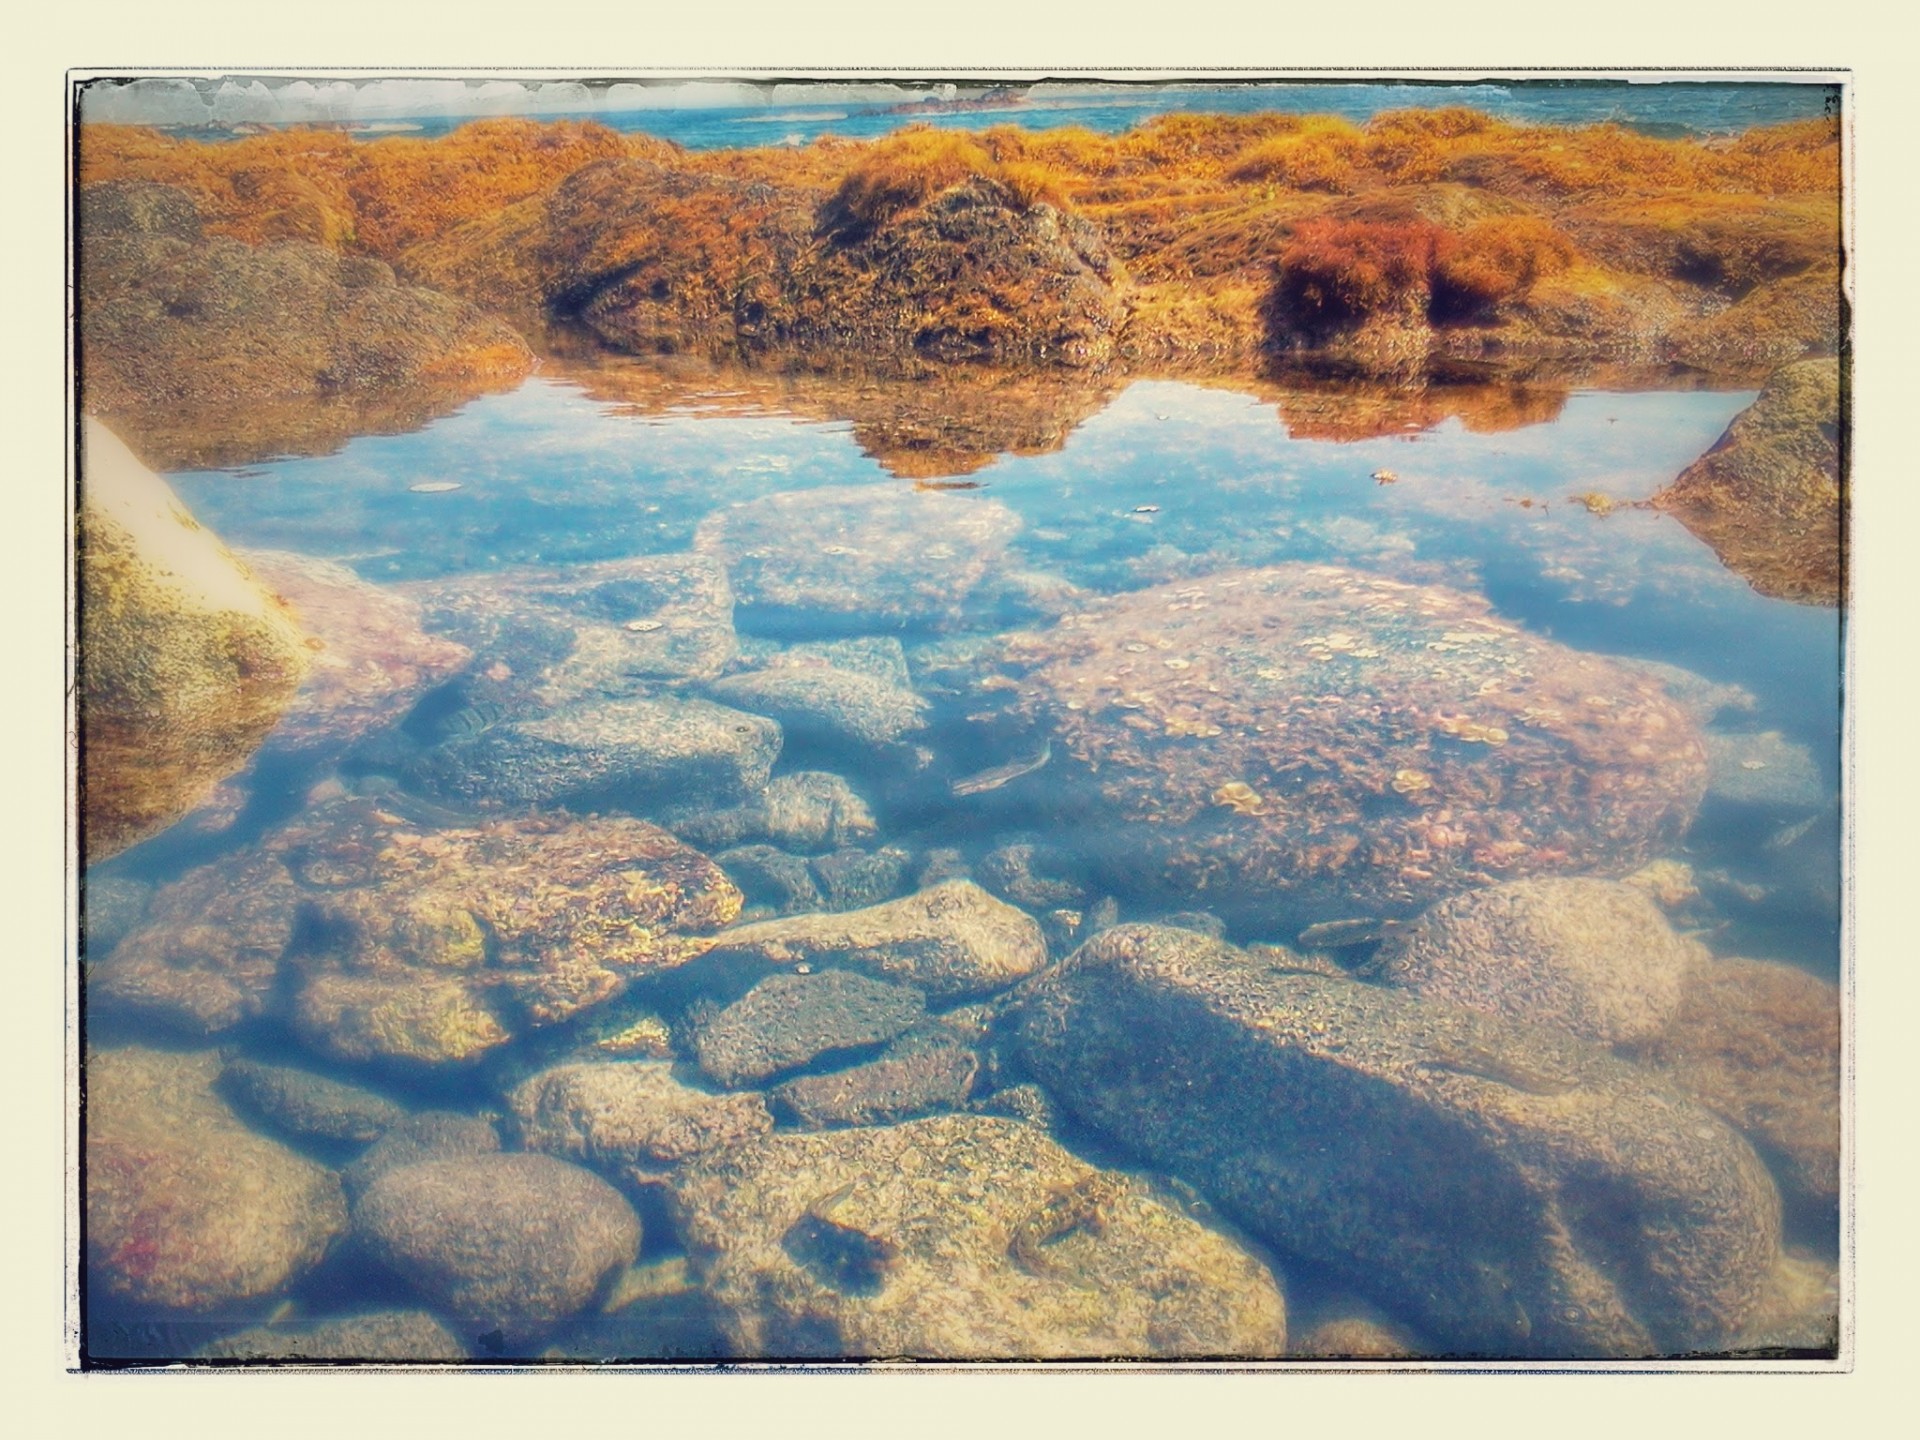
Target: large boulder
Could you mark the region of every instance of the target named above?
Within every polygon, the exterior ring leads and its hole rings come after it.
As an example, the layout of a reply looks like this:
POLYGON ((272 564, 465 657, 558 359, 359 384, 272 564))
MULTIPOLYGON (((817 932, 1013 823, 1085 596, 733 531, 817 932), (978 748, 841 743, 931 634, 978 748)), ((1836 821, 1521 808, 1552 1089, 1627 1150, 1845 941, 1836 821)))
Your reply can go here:
POLYGON ((79 685, 84 738, 81 815, 88 859, 102 859, 171 824, 242 767, 285 712, 309 666, 310 650, 291 612, 189 514, 171 489, 102 424, 90 417, 83 426, 79 531, 79 685))
POLYGON ((1004 989, 1047 963, 1044 936, 1034 919, 967 881, 951 881, 884 904, 846 912, 802 915, 735 927, 714 938, 715 953, 782 967, 833 961, 914 986, 941 1000, 1004 989))
POLYGON ((1681 1007, 1682 981, 1698 950, 1675 934, 1655 904, 1641 889, 1622 883, 1588 878, 1541 878, 1467 892, 1439 903, 1408 928, 1390 935, 1370 964, 1384 980, 1428 997, 1525 1022, 1554 1026, 1602 1044, 1644 1039, 1664 1029, 1681 1007))
POLYGON ((317 1264, 347 1223, 347 1204, 335 1173, 252 1131, 215 1093, 222 1060, 213 1052, 178 1053, 126 1048, 91 1052, 86 1063, 87 1123, 85 1185, 87 1259, 91 1281, 104 1296, 150 1309, 201 1313, 239 1311, 276 1294, 317 1264))
POLYGON ((1021 677, 1017 708, 1054 731, 1054 791, 1074 785, 1075 772, 1057 773, 1062 749, 1080 766, 1091 832, 1112 837, 1103 861, 1131 886, 1192 898, 1260 927, 1325 919, 1409 914, 1453 890, 1539 874, 1632 871, 1685 829, 1702 797, 1707 771, 1698 728, 1653 679, 1533 636, 1494 615, 1484 598, 1329 566, 1289 564, 1164 585, 1099 602, 1047 632, 1013 637, 1007 658, 1021 677))
POLYGON ((1259 1260, 1158 1198, 1140 1181, 1078 1161, 1034 1126, 998 1118, 951 1114, 894 1126, 769 1136, 744 1148, 714 1153, 686 1167, 672 1182, 685 1233, 709 1292, 725 1307, 730 1337, 746 1355, 959 1359, 1274 1356, 1285 1351, 1285 1310, 1279 1287, 1259 1260))
POLYGON ((425 1161, 387 1171, 371 1184, 354 1209, 355 1233, 368 1252, 407 1282, 425 1301, 457 1322, 463 1342, 475 1344, 492 1335, 494 1349, 526 1346, 587 1305, 611 1275, 635 1261, 641 1238, 641 1222, 621 1193, 586 1169, 541 1154, 498 1154, 425 1161))
POLYGON ((518 378, 532 370, 533 356, 520 334, 462 300, 397 283, 390 267, 374 258, 352 257, 308 240, 253 245, 200 233, 191 197, 134 181, 82 187, 79 198, 82 293, 83 400, 100 415, 155 406, 237 408, 251 401, 451 384, 471 386, 518 378))
POLYGON ((1015 1021, 1020 1051, 1039 1079, 1079 1118, 1197 1186, 1258 1236, 1312 1264, 1329 1267, 1430 1338, 1443 1353, 1567 1357, 1683 1353, 1724 1347, 1748 1319, 1780 1251, 1780 1199, 1759 1157, 1722 1121, 1648 1074, 1572 1037, 1354 981, 1298 971, 1189 931, 1127 924, 1104 932, 1030 988, 1015 1021))
POLYGON ((1764 595, 1830 606, 1840 601, 1843 483, 1841 464, 1842 387, 1838 360, 1802 360, 1777 370, 1753 405, 1736 416, 1713 447, 1652 499, 1652 504, 1671 513, 1764 595))

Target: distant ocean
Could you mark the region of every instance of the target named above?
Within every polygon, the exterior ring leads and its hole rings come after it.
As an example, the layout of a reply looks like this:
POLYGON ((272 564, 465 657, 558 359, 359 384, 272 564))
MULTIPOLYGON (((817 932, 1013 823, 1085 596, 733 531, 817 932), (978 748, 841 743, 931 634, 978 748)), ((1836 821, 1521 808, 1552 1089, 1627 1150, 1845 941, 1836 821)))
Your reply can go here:
POLYGON ((592 119, 620 131, 649 133, 694 149, 806 143, 824 134, 871 138, 914 123, 969 130, 1010 123, 1035 130, 1077 125, 1103 134, 1123 131, 1152 116, 1181 112, 1240 114, 1262 111, 1333 114, 1358 122, 1395 108, 1466 105, 1512 122, 1578 125, 1610 122, 1664 137, 1713 134, 1830 114, 1839 104, 1839 86, 1817 82, 1664 81, 1650 74, 1646 81, 1551 79, 1488 82, 1299 80, 1282 83, 1048 82, 994 87, 782 82, 545 83, 509 81, 317 81, 260 78, 194 82, 182 79, 92 82, 83 93, 82 120, 159 125, 173 131, 219 138, 288 124, 337 122, 369 134, 442 135, 478 117, 511 114, 543 119, 592 119))

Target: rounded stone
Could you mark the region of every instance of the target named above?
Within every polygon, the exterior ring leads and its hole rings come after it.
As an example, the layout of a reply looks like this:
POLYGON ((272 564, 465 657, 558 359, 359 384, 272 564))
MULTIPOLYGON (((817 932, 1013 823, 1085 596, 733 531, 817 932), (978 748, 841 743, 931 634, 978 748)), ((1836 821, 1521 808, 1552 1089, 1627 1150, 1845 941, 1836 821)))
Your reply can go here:
POLYGON ((373 1181, 355 1210, 356 1232, 372 1254, 412 1285, 422 1298, 480 1335, 498 1331, 509 1345, 529 1341, 588 1305, 609 1273, 631 1264, 637 1256, 642 1227, 630 1204, 614 1189, 589 1171, 542 1154, 501 1154, 428 1161, 388 1171, 373 1181))

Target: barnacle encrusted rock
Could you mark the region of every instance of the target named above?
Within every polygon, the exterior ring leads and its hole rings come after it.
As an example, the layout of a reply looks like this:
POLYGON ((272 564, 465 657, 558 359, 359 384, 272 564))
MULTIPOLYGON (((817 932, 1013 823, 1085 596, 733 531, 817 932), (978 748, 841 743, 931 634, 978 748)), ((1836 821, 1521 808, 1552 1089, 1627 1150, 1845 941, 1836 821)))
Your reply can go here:
POLYGON ((1451 890, 1539 873, 1629 871, 1686 827, 1705 789, 1706 765, 1698 728, 1653 679, 1527 634, 1475 596, 1330 566, 1292 564, 1231 572, 1121 595, 1008 644, 1009 663, 1026 668, 1018 708, 1051 726, 1061 749, 1080 765, 1116 840, 1106 862, 1129 878, 1262 923, 1409 913, 1451 890))
POLYGON ((1029 1124, 995 1117, 947 1115, 891 1126, 772 1136, 692 1162, 672 1182, 689 1245, 708 1290, 726 1309, 728 1330, 743 1354, 975 1358, 1279 1355, 1285 1347, 1285 1304, 1270 1272, 1239 1246, 1159 1199, 1139 1180, 1084 1164, 1029 1124))
POLYGON ((1619 1356, 1709 1350, 1729 1345, 1753 1313, 1780 1252, 1781 1201, 1762 1162, 1739 1134, 1653 1075, 1573 1037, 1388 989, 1286 969, 1189 930, 1127 924, 1105 931, 1028 989, 1015 1025, 1020 1052, 1037 1078, 1082 1120, 1197 1186, 1260 1238, 1341 1275, 1449 1353, 1515 1356, 1619 1356))

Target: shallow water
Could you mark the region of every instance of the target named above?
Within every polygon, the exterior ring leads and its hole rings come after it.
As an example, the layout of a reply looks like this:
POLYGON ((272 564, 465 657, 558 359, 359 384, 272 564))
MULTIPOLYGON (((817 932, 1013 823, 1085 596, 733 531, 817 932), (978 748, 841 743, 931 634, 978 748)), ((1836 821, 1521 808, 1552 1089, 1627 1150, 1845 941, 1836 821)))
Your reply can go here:
MULTIPOLYGON (((356 438, 334 454, 168 476, 193 513, 232 545, 338 559, 370 582, 411 585, 533 566, 551 569, 686 551, 715 513, 753 514, 774 495, 862 485, 878 500, 930 486, 949 516, 998 505, 1019 525, 988 578, 960 614, 905 607, 880 619, 741 603, 733 616, 746 654, 860 635, 902 641, 911 681, 928 705, 915 759, 795 725, 773 771, 832 770, 871 804, 878 829, 860 848, 901 847, 912 860, 875 898, 909 890, 935 851, 956 850, 976 871, 1010 840, 1075 857, 1112 848, 1085 810, 1055 803, 1076 761, 1060 745, 1041 752, 1025 715, 979 680, 970 649, 1115 596, 1253 567, 1312 563, 1485 596, 1495 618, 1577 651, 1665 662, 1752 697, 1712 722, 1736 738, 1776 731, 1815 779, 1786 806, 1708 802, 1692 832, 1668 852, 1711 883, 1675 917, 1716 953, 1777 962, 1832 979, 1839 973, 1837 833, 1789 878, 1773 870, 1785 831, 1838 805, 1840 625, 1835 611, 1762 598, 1669 516, 1636 507, 1715 441, 1752 391, 1462 393, 1421 407, 1336 394, 1142 380, 1079 404, 1060 444, 899 479, 899 457, 860 426, 719 376, 648 391, 641 361, 574 370, 557 361, 513 392, 479 399, 412 434, 356 438)), ((321 772, 261 762, 241 821, 224 831, 184 823, 88 876, 164 884, 195 865, 239 854, 337 778, 367 794, 393 794, 396 766, 365 742, 321 772)), ((251 1055, 363 1080, 411 1107, 496 1108, 509 1065, 434 1073, 321 1059, 275 1022, 224 1035, 251 1055)), ((565 1353, 708 1357, 723 1352, 716 1322, 696 1295, 562 1330, 565 1353)), ((1233 1203, 1178 1175, 1208 1223, 1225 1228, 1281 1273, 1296 1330, 1364 1285, 1326 1255, 1285 1253, 1236 1228, 1233 1203)), ((95 1356, 181 1354, 252 1317, 191 1320, 97 1302, 95 1356)), ((292 1288, 303 1317, 409 1302, 408 1289, 347 1247, 292 1288)), ((862 1296, 881 1287, 891 1253, 844 1218, 841 1189, 823 1180, 800 1250, 851 1249, 862 1296)), ((1174 907, 1106 865, 1062 909, 1111 896, 1121 920, 1151 919, 1174 907)), ((1094 1162, 1168 1181, 1165 1171, 1084 1122, 1055 1118, 1055 1132, 1094 1162)), ((458 692, 415 726, 414 738, 483 739, 497 716, 458 692)), ((1260 929, 1231 895, 1191 903, 1227 916, 1229 941, 1292 943, 1305 924, 1260 929)), ((1039 1232, 1045 1256, 1091 1253, 1102 1226, 1097 1209, 1039 1232)), ((1788 1238, 1830 1257, 1837 1215, 1789 1211, 1788 1238)), ((644 1261, 678 1252, 675 1221, 643 1198, 644 1261)), ((95 1042, 170 1038, 106 1007, 94 1011, 95 1042)), ((663 1010, 737 996, 732 977, 707 996, 661 985, 663 1010)), ((906 574, 944 542, 933 526, 892 561, 906 574)), ((1367 943, 1331 955, 1334 965, 1365 965, 1367 943)), ((702 681, 667 681, 656 690, 705 694, 702 681)), ((1450 1062, 1453 1074, 1489 1072, 1472 1059, 1450 1062)), ((353 1153, 305 1144, 331 1165, 353 1153)), ((631 807, 658 816, 673 808, 658 798, 631 807)), ((831 1055, 804 1068, 830 1072, 847 1057, 831 1055)))

